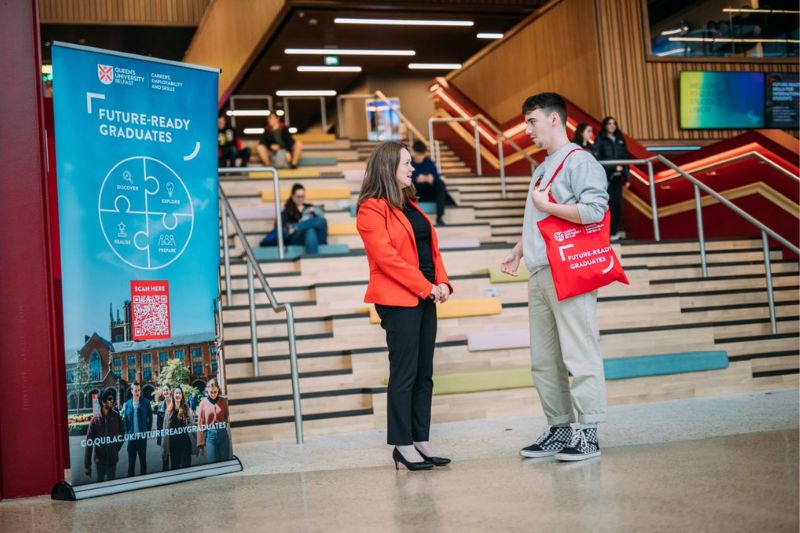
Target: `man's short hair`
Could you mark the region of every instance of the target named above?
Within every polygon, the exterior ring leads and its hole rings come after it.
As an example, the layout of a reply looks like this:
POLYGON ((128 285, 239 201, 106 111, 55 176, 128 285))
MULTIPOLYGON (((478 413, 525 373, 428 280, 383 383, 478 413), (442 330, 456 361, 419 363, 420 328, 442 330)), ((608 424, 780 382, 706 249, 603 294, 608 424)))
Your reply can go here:
POLYGON ((139 382, 137 381, 133 381, 135 382, 130 383, 129 387, 132 389, 133 389, 133 387, 139 386, 139 387, 141 386, 139 382))
POLYGON ((421 141, 417 140, 412 145, 412 151, 416 153, 424 153, 426 152, 426 148, 425 144, 421 141))
POLYGON ((544 114, 548 115, 553 112, 557 112, 563 125, 566 125, 567 115, 566 103, 560 95, 550 92, 545 92, 534 95, 527 98, 522 105, 522 116, 530 112, 541 109, 544 114))

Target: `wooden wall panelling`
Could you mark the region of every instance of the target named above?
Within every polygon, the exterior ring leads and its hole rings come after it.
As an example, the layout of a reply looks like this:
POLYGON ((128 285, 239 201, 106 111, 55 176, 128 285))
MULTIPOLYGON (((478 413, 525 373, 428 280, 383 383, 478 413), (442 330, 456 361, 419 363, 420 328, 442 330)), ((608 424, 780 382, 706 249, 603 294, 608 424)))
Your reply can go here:
POLYGON ((541 91, 553 91, 561 93, 576 105, 599 120, 606 115, 616 116, 624 131, 641 142, 694 142, 707 143, 739 135, 746 130, 681 130, 679 122, 679 73, 684 70, 701 71, 799 72, 797 61, 789 59, 733 58, 656 58, 649 55, 649 30, 643 0, 553 0, 508 32, 505 39, 491 44, 465 63, 462 69, 448 74, 447 80, 501 123, 519 114, 519 105, 526 96, 541 91))
POLYGON ((593 0, 577 0, 561 1, 555 0, 534 13, 509 32, 503 40, 488 46, 460 69, 446 76, 450 82, 501 123, 520 113, 520 105, 526 97, 537 92, 556 90, 562 93, 579 107, 593 115, 599 114, 601 106, 599 60, 597 51, 594 45, 597 41, 593 0))
POLYGON ((40 23, 45 24, 94 24, 188 26, 198 26, 211 0, 43 0, 39 0, 40 23))
POLYGON ((226 100, 231 89, 260 50, 266 38, 273 32, 276 25, 283 17, 287 11, 286 0, 214 0, 203 18, 184 58, 185 62, 221 68, 219 94, 220 101, 226 100))

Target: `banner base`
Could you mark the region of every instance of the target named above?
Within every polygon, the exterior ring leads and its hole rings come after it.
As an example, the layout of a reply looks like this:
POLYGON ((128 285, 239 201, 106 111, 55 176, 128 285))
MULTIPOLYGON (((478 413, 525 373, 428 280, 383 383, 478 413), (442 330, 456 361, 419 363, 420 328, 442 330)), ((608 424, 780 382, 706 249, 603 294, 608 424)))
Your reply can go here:
POLYGON ((238 457, 234 456, 231 460, 196 466, 173 471, 161 472, 116 480, 77 486, 73 486, 66 482, 61 482, 55 485, 51 493, 51 498, 55 500, 74 501, 170 484, 230 473, 243 471, 243 467, 238 457))

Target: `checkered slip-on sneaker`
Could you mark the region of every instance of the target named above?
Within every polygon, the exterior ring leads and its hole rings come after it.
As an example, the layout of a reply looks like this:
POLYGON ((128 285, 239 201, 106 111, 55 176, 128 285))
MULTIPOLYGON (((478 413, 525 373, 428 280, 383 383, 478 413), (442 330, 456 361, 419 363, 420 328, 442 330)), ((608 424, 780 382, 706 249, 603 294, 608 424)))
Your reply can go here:
POLYGON ((601 454, 598 441, 597 428, 585 428, 576 430, 569 445, 556 454, 556 459, 560 461, 580 461, 600 456, 601 454))
POLYGON ((535 443, 519 451, 521 456, 529 458, 536 458, 554 456, 571 443, 572 436, 572 428, 569 426, 551 426, 542 433, 535 443))

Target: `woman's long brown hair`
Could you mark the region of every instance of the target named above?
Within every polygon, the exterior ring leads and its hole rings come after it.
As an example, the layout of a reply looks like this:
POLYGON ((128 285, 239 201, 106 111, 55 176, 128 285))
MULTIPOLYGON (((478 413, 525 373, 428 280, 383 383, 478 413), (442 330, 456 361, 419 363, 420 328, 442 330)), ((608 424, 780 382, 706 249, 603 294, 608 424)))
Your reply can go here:
POLYGON ((167 417, 171 419, 173 411, 177 409, 177 418, 182 421, 185 421, 188 417, 188 406, 186 402, 186 396, 183 390, 180 386, 177 386, 172 389, 167 406, 167 417), (182 393, 181 401, 179 406, 175 407, 175 400, 174 395, 176 390, 180 389, 182 393))
POLYGON ((393 141, 383 143, 376 148, 370 156, 367 163, 365 174, 357 204, 358 208, 367 198, 385 198, 391 206, 397 208, 401 208, 408 202, 417 200, 416 190, 413 183, 408 187, 401 189, 396 179, 396 173, 400 163, 401 150, 408 148, 402 143, 393 141))

